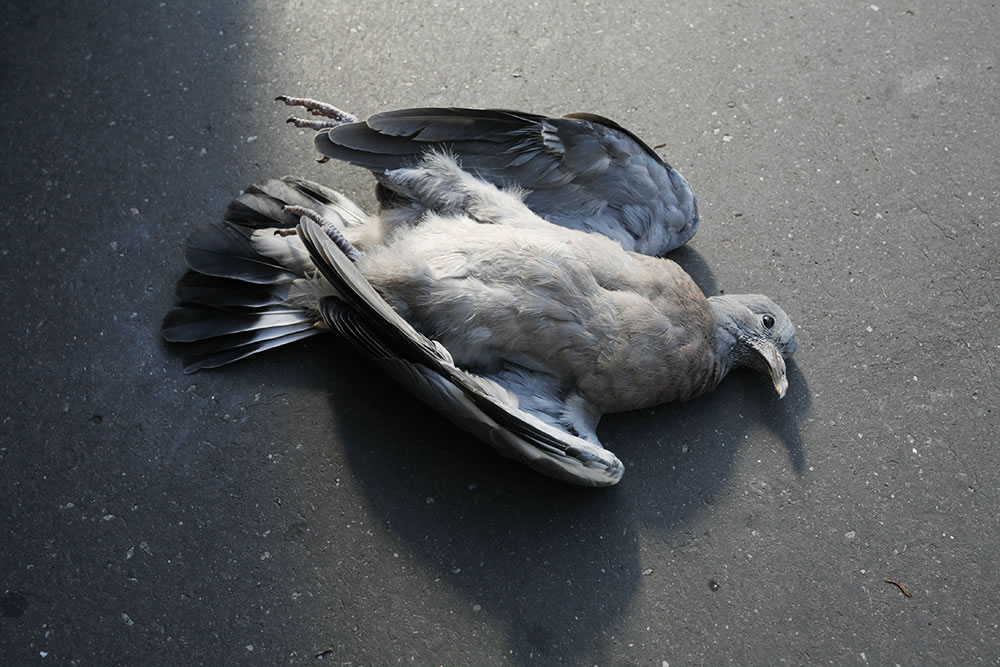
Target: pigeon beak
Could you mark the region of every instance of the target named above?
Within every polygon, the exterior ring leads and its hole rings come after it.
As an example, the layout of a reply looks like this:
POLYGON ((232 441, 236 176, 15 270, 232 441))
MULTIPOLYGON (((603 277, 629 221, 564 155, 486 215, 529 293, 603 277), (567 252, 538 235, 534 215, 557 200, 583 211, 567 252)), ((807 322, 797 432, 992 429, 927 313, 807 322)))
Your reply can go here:
POLYGON ((751 346, 763 363, 761 370, 765 368, 778 394, 779 398, 783 398, 788 388, 788 381, 786 375, 786 364, 781 354, 773 343, 766 339, 761 338, 751 342, 751 346))

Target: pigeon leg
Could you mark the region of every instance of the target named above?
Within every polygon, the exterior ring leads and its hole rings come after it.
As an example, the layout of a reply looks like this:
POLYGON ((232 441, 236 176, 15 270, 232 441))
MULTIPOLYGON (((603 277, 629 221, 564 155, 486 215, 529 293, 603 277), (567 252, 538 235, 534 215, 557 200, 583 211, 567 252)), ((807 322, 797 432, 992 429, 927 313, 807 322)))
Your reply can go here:
POLYGON ((297 128, 303 128, 312 129, 318 131, 335 127, 345 123, 333 120, 319 120, 307 119, 291 116, 286 121, 286 123, 294 124, 297 128))
POLYGON ((352 262, 358 261, 365 254, 348 241, 335 223, 316 211, 305 207, 297 206, 285 206, 283 210, 288 213, 309 219, 319 224, 325 233, 352 262))
POLYGON ((299 107, 303 108, 313 115, 322 117, 329 120, 320 120, 302 119, 294 117, 289 118, 287 122, 294 124, 298 127, 319 130, 330 128, 341 124, 357 122, 357 117, 330 104, 307 98, 302 98, 280 95, 274 101, 280 101, 288 106, 299 107))

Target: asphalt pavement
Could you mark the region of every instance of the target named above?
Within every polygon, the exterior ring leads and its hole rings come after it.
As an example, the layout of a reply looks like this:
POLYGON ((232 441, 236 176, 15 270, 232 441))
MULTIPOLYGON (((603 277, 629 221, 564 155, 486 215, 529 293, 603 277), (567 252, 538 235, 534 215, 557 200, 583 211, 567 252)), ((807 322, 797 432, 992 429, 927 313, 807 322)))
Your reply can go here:
POLYGON ((394 2, 6 2, 1 23, 0 298, 0 665, 225 664, 579 664, 584 665, 997 664, 1000 659, 998 445, 1000 390, 1000 229, 997 6, 995 2, 679 3, 394 2), (735 372, 713 393, 687 403, 604 418, 600 435, 628 468, 619 486, 599 490, 568 487, 506 460, 424 408, 333 337, 303 342, 220 370, 188 376, 157 334, 183 268, 182 241, 194 226, 220 216, 228 200, 256 180, 292 173, 320 180, 372 208, 372 179, 364 170, 316 161, 309 134, 283 123, 289 110, 271 100, 282 93, 320 98, 360 115, 409 106, 501 107, 556 114, 585 110, 613 118, 659 149, 698 192, 703 225, 689 246, 673 254, 708 292, 763 292, 782 306, 800 329, 787 397, 778 401, 765 377, 735 372))

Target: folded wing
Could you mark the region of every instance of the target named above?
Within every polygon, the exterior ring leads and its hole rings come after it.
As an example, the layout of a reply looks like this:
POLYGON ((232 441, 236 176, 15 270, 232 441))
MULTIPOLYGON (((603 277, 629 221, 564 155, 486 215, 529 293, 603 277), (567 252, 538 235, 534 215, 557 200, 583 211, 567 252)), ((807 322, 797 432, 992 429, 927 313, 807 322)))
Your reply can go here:
POLYGON ((605 486, 618 483, 624 471, 621 462, 608 450, 578 437, 519 408, 517 396, 489 378, 470 373, 455 366, 449 353, 443 346, 419 333, 386 303, 347 257, 314 222, 303 218, 298 229, 315 265, 332 284, 341 298, 327 297, 321 301, 320 310, 325 322, 375 361, 406 388, 459 426, 486 441, 500 453, 523 463, 547 475, 582 485, 605 486))

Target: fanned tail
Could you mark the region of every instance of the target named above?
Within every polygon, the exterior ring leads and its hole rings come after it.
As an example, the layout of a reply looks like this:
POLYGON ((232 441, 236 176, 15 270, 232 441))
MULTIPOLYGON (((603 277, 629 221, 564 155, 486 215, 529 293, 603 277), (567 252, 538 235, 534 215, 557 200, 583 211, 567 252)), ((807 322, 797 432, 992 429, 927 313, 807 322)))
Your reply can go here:
POLYGON ((312 209, 347 229, 362 224, 366 216, 363 211, 343 195, 316 183, 292 177, 256 183, 228 205, 223 221, 209 223, 195 230, 186 241, 185 256, 189 270, 176 285, 177 303, 161 323, 162 338, 178 345, 187 373, 228 364, 239 359, 327 331, 318 312, 319 299, 335 294, 329 283, 318 274, 309 254, 294 231, 301 218, 285 209, 290 206, 312 209))

